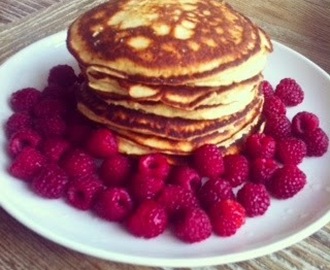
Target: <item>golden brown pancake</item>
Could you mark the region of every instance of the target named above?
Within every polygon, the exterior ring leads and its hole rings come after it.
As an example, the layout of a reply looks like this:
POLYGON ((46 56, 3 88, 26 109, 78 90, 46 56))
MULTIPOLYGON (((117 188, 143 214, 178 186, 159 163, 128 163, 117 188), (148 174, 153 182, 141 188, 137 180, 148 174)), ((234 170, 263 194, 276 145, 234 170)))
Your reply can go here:
POLYGON ((224 132, 227 130, 235 129, 234 125, 237 121, 248 122, 245 118, 252 112, 253 114, 256 110, 260 114, 261 108, 263 101, 263 97, 260 92, 255 99, 242 110, 240 112, 220 118, 211 120, 194 120, 176 117, 172 118, 165 117, 137 110, 126 108, 119 105, 109 104, 90 91, 85 84, 77 92, 78 108, 84 115, 92 120, 111 127, 115 130, 120 130, 132 132, 137 132, 141 134, 146 134, 169 139, 190 141, 215 132, 224 132))
POLYGON ((138 82, 153 84, 180 85, 184 84, 203 85, 208 86, 230 84, 235 81, 241 81, 260 73, 265 63, 268 54, 271 49, 271 44, 262 31, 247 18, 222 1, 210 0, 119 0, 107 2, 89 11, 76 20, 71 26, 68 32, 68 49, 87 70, 95 71, 138 82), (238 65, 245 67, 237 69, 238 65))
POLYGON ((141 102, 142 101, 152 101, 155 103, 161 103, 168 106, 180 109, 189 110, 194 110, 199 107, 204 106, 209 106, 229 104, 240 100, 244 100, 260 83, 262 79, 262 75, 258 75, 249 79, 239 83, 234 83, 228 86, 210 87, 194 87, 185 85, 179 86, 157 85, 152 85, 138 84, 125 80, 113 78, 97 78, 90 77, 89 82, 89 87, 97 92, 102 97, 107 100, 119 102, 134 100, 141 102))

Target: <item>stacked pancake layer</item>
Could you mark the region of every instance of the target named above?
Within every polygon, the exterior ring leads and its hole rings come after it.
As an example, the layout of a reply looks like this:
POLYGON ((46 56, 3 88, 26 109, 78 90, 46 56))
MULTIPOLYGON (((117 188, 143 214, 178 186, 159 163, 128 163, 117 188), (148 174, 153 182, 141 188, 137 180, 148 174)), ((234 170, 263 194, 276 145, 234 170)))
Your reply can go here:
POLYGON ((129 154, 143 154, 153 152, 160 152, 172 155, 187 155, 202 144, 211 143, 227 149, 232 149, 259 124, 263 103, 263 97, 259 90, 263 69, 272 46, 266 34, 245 17, 224 2, 215 0, 119 0, 107 2, 89 11, 75 21, 69 29, 67 42, 69 50, 79 62, 86 81, 77 92, 78 108, 87 117, 112 129, 118 136, 120 151, 129 154))

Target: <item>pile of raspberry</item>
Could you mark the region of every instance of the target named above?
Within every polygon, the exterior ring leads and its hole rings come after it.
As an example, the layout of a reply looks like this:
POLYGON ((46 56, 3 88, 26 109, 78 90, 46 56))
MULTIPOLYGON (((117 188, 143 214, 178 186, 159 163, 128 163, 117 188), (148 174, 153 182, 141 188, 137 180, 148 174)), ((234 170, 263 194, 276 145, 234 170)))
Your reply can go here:
POLYGON ((119 153, 116 136, 109 130, 86 119, 76 109, 75 90, 84 79, 76 74, 70 65, 59 65, 52 68, 49 73, 47 86, 41 91, 34 88, 21 89, 12 94, 9 101, 13 113, 6 122, 5 131, 8 139, 7 148, 10 159, 8 170, 11 175, 25 182, 29 188, 39 196, 50 199, 62 199, 76 209, 88 211, 105 220, 121 224, 123 229, 134 236, 149 239, 159 236, 166 230, 171 231, 176 238, 188 243, 196 243, 215 235, 223 238, 233 235, 241 228, 248 218, 264 215, 269 208, 272 199, 287 199, 294 196, 306 186, 306 174, 298 167, 305 157, 320 157, 327 152, 329 141, 328 137, 321 127, 317 115, 304 111, 298 113, 290 120, 286 115, 287 108, 301 103, 304 98, 304 92, 295 80, 288 78, 281 80, 275 89, 266 80, 261 85, 265 98, 263 113, 265 120, 264 132, 250 135, 245 142, 241 153, 223 156, 221 149, 212 144, 207 144, 197 149, 187 160, 186 165, 171 165, 165 155, 155 153, 137 157, 119 153))

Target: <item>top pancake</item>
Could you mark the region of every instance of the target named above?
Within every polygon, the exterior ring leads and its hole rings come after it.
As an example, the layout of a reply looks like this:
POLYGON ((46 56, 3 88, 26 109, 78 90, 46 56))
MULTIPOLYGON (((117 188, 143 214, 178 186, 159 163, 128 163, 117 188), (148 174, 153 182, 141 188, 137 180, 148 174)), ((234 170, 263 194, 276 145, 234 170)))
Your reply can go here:
POLYGON ((263 68, 269 52, 272 48, 267 36, 247 18, 222 1, 212 0, 113 0, 105 3, 89 11, 76 20, 69 28, 67 44, 70 51, 84 67, 120 78, 151 84, 179 85, 186 84, 205 86, 216 86, 244 80, 258 74, 263 68), (233 78, 231 81, 219 82, 220 77, 233 78))

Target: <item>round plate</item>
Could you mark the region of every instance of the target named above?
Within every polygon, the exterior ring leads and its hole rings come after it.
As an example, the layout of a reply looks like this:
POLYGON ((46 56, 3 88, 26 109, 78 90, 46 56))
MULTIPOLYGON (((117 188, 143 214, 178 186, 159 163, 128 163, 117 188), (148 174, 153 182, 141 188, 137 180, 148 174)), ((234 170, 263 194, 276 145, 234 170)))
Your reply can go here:
MULTIPOLYGON (((147 240, 136 238, 128 234, 119 226, 102 220, 88 213, 74 209, 61 200, 47 200, 34 195, 22 181, 10 177, 7 172, 9 161, 5 151, 1 151, 0 156, 0 201, 3 208, 24 225, 48 239, 79 252, 114 261, 152 266, 191 267, 222 264, 250 259, 277 251, 295 243, 314 233, 330 221, 330 153, 320 158, 309 158, 300 166, 307 174, 308 182, 303 191, 290 200, 272 200, 270 210, 262 217, 248 219, 246 224, 234 237, 224 238, 213 236, 200 244, 185 244, 176 239, 168 232, 155 239, 147 240)), ((1 123, 4 124, 11 112, 7 102, 12 92, 28 86, 41 89, 45 86, 49 69, 58 64, 69 64, 77 68, 75 61, 68 52, 65 44, 66 32, 60 32, 37 42, 24 49, 12 57, 0 67, 0 83, 1 123)), ((303 104, 289 111, 290 116, 299 111, 305 110, 313 112, 319 116, 322 128, 329 134, 330 126, 329 116, 330 112, 330 79, 329 75, 303 56, 274 41, 274 52, 271 56, 265 72, 265 78, 275 85, 284 77, 293 77, 305 90, 305 99, 303 104)), ((5 148, 6 140, 3 132, 0 136, 1 145, 5 148)))

